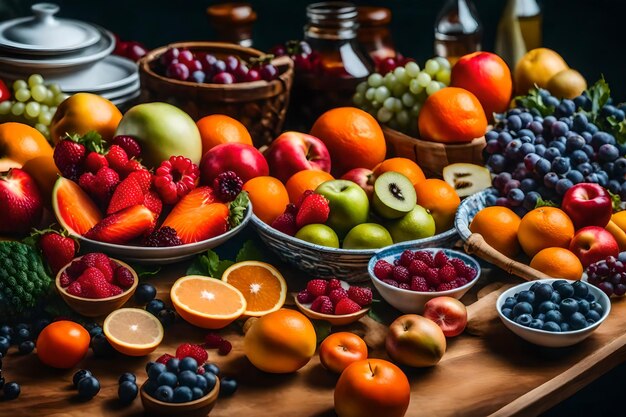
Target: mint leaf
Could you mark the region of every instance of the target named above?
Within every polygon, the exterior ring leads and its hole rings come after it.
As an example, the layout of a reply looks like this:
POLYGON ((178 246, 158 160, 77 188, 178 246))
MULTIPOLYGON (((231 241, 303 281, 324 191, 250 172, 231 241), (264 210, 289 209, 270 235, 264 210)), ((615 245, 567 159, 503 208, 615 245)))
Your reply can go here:
POLYGON ((243 220, 245 216, 249 201, 248 194, 246 191, 241 191, 237 196, 230 204, 229 207, 230 214, 229 215, 229 224, 231 228, 238 226, 243 220))
POLYGON ((141 264, 136 264, 138 265, 131 265, 132 267, 135 271, 140 279, 146 277, 157 275, 161 270, 161 266, 153 266, 141 264))
POLYGON ((223 275, 224 271, 234 264, 236 262, 234 262, 230 260, 220 260, 218 264, 216 269, 213 276, 212 274, 211 276, 218 279, 221 279, 222 275, 223 275))
POLYGON ((515 102, 517 106, 522 107, 529 109, 535 109, 540 112, 543 117, 553 114, 555 109, 554 106, 549 106, 544 103, 542 97, 539 92, 539 90, 535 85, 535 88, 531 89, 526 96, 519 96, 515 97, 515 102))
POLYGON ((537 202, 535 206, 535 208, 544 207, 557 207, 559 206, 555 203, 549 200, 544 200, 540 197, 537 202))
POLYGON ((596 119, 602 107, 607 103, 610 98, 610 89, 608 84, 602 75, 601 78, 592 86, 586 90, 586 92, 592 103, 592 107, 590 113, 593 119, 596 119))
POLYGON ((247 240, 239 251, 236 257, 236 262, 249 261, 251 260, 256 261, 263 261, 267 258, 264 252, 255 242, 251 240, 247 240))
POLYGON ((206 254, 196 256, 190 265, 187 269, 186 274, 189 275, 200 275, 212 277, 215 277, 219 266, 220 261, 219 257, 215 252, 211 250, 207 250, 206 254))
POLYGON ((617 212, 621 210, 621 205, 622 201, 619 195, 611 192, 607 190, 611 198, 612 202, 612 207, 614 212, 617 212))

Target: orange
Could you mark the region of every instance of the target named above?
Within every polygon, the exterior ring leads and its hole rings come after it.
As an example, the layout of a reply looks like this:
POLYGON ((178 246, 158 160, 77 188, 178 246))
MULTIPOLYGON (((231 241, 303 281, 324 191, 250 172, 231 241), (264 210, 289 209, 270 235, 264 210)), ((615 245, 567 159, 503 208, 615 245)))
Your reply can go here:
POLYGON ((619 228, 625 231, 626 231, 626 210, 622 211, 620 211, 613 214, 611 218, 611 221, 615 223, 619 228))
POLYGON ((278 270, 271 265, 263 262, 253 261, 236 262, 224 272, 221 279, 225 282, 230 284, 239 290, 243 295, 246 300, 246 309, 243 315, 250 316, 262 316, 277 310, 281 308, 285 301, 287 290, 287 285, 283 277, 278 270))
POLYGON ((53 322, 44 328, 38 336, 36 345, 38 358, 45 364, 57 368, 67 369, 75 367, 85 356, 89 348, 90 340, 90 336, 86 329, 79 324, 72 321, 63 320, 53 322))
POLYGON ((460 198, 453 187, 444 181, 439 179, 427 179, 414 185, 417 197, 417 204, 429 210, 435 222, 436 228, 436 233, 441 233, 453 227, 455 214, 460 202, 460 198))
POLYGON ((352 107, 342 107, 329 110, 320 116, 313 125, 310 134, 322 140, 328 149, 332 162, 332 171, 337 178, 353 168, 364 168, 371 169, 386 158, 386 142, 381 128, 376 120, 369 114, 359 109, 352 107))
POLYGON ((515 68, 514 72, 515 90, 517 94, 525 95, 535 84, 541 88, 546 88, 551 78, 558 73, 569 68, 567 64, 561 56, 556 52, 547 48, 537 48, 527 52, 518 62, 515 68))
POLYGON ((329 173, 319 170, 304 170, 296 173, 289 178, 285 184, 285 187, 288 193, 289 198, 289 202, 296 204, 303 193, 307 190, 314 190, 322 183, 334 179, 334 177, 329 173))
POLYGON ((359 360, 367 359, 368 355, 368 349, 364 340, 357 335, 351 332, 339 332, 331 334, 325 338, 319 347, 319 356, 322 366, 334 373, 341 374, 346 367, 359 360))
POLYGON ((67 133, 83 135, 90 131, 95 131, 99 133, 105 141, 110 141, 115 134, 115 132, 122 118, 122 115, 118 108, 110 101, 98 95, 89 93, 77 93, 64 100, 58 107, 52 119, 50 127, 50 137, 53 143, 58 143, 67 133))
POLYGON ((612 220, 611 219, 605 227, 608 232, 612 234, 618 244, 620 251, 626 251, 626 231, 620 227, 617 223, 612 220))
POLYGON ((125 355, 132 356, 145 356, 152 352, 158 347, 162 340, 164 335, 164 330, 159 320, 152 314, 143 309, 133 308, 121 308, 110 313, 106 318, 103 325, 103 331, 107 339, 113 348, 125 355))
POLYGON ((481 234, 485 241, 496 250, 510 258, 516 257, 520 250, 518 239, 518 230, 521 220, 513 211, 505 207, 497 206, 493 206, 482 209, 478 212, 470 224, 469 228, 471 232, 481 234))
POLYGON ((8 159, 22 165, 30 159, 40 156, 48 156, 52 157, 53 152, 52 148, 43 135, 37 130, 32 127, 25 124, 13 122, 8 122, 0 124, 0 162, 8 159))
POLYGON ((228 116, 219 114, 205 116, 196 122, 202 141, 202 154, 206 153, 210 149, 217 145, 225 143, 240 143, 253 145, 251 135, 243 124, 237 120, 228 116))
POLYGON ((527 213, 522 219, 519 226, 518 235, 518 239, 524 252, 531 258, 535 256, 538 252, 545 248, 556 247, 568 248, 575 231, 574 226, 572 222, 565 212, 555 207, 539 207, 527 213))
POLYGON ((464 89, 455 87, 446 87, 429 96, 425 102, 419 114, 418 125, 421 139, 444 143, 466 143, 485 134, 487 127, 487 121, 484 110, 476 96, 472 93, 464 89))
POLYGON ((533 258, 530 263, 531 267, 544 273, 552 277, 573 280, 580 280, 583 273, 583 265, 575 254, 568 250, 560 247, 551 247, 540 250, 533 258))
POLYGON ((275 218, 282 214, 290 200, 287 190, 283 184, 276 178, 269 176, 260 176, 248 180, 243 186, 243 190, 247 191, 251 202, 254 214, 261 220, 267 224, 271 224, 275 218))
POLYGON ((375 166, 372 170, 375 178, 388 171, 392 171, 400 173, 404 175, 415 185, 421 181, 425 180, 425 176, 421 168, 413 161, 407 158, 397 157, 393 158, 387 159, 375 166))
POLYGON ((180 278, 175 282, 170 291, 170 296, 175 309, 182 318, 192 324, 201 327, 211 329, 219 329, 226 326, 241 316, 246 310, 246 300, 241 292, 232 285, 217 279, 191 275, 180 278))
POLYGON ((306 365, 316 352, 316 336, 314 327, 308 318, 301 313, 290 309, 280 309, 256 320, 249 328, 244 337, 244 352, 252 364, 260 370, 271 373, 289 373, 294 372, 306 365))
POLYGON ((53 159, 52 155, 40 155, 25 162, 22 168, 25 171, 33 177, 44 197, 45 203, 49 206, 51 206, 52 192, 57 178, 61 175, 53 159))

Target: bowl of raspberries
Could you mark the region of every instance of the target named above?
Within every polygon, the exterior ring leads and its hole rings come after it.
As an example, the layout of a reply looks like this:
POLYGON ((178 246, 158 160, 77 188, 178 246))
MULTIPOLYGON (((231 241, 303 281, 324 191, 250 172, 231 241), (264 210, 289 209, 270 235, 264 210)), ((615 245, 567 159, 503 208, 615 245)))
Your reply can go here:
POLYGON ((58 292, 67 305, 81 315, 89 317, 97 317, 105 315, 117 309, 126 303, 136 290, 139 279, 134 269, 124 262, 109 257, 103 253, 93 252, 74 259, 60 270, 56 276, 55 283, 58 292))
POLYGON ((397 309, 405 313, 421 313, 426 302, 433 298, 441 296, 447 296, 459 299, 475 284, 479 277, 481 270, 477 261, 467 254, 457 251, 443 248, 413 249, 410 245, 395 245, 380 251, 369 260, 368 271, 372 282, 379 293, 387 302, 397 309))

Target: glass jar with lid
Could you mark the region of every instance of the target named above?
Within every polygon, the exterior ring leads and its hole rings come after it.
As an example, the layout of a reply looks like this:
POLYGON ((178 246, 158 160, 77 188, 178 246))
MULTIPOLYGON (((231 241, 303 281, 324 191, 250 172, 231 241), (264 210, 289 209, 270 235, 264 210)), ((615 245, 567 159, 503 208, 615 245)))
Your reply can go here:
POLYGON ((228 3, 222 3, 210 6, 206 10, 207 15, 209 22, 216 32, 218 40, 224 42, 235 43, 245 47, 250 47, 253 45, 252 34, 253 25, 257 18, 257 14, 249 3, 230 2, 228 3))
POLYGON ((359 25, 358 32, 358 40, 376 63, 387 58, 394 58, 396 53, 391 34, 388 26, 391 21, 391 12, 388 8, 371 6, 358 6, 358 21, 359 25))

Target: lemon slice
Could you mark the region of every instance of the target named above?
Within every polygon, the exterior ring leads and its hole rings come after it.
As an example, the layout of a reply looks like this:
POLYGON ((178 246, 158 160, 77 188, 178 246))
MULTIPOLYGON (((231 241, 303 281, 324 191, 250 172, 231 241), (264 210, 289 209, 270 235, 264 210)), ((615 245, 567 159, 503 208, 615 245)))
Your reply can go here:
POLYGON ((154 351, 159 345, 163 339, 164 331, 162 325, 156 317, 150 313, 142 309, 132 308, 123 308, 114 311, 108 315, 103 324, 103 331, 107 339, 113 348, 122 353, 129 356, 144 356, 154 351))

